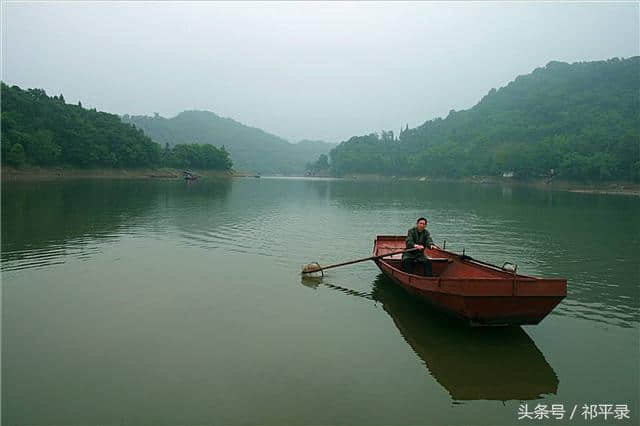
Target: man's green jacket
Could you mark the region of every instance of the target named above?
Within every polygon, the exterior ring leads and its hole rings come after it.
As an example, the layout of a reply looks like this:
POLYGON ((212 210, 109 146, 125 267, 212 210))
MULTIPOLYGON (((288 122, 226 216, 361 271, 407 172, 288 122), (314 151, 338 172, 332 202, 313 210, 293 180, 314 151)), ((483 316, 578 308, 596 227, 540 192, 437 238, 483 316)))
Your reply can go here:
MULTIPOLYGON (((421 232, 418 231, 417 227, 414 227, 410 229, 409 228, 406 240, 406 248, 408 249, 412 248, 417 244, 422 245, 427 249, 433 242, 429 232, 425 229, 421 232)), ((403 253, 402 259, 415 259, 425 257, 424 252, 420 250, 408 252, 403 253)))

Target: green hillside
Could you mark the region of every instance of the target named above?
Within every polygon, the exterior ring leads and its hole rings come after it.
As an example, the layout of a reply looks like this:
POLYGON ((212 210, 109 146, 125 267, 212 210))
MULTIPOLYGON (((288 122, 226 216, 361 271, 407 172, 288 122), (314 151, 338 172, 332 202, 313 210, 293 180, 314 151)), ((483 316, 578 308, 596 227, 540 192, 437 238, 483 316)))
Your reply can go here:
POLYGON ((95 167, 118 168, 158 167, 165 166, 184 168, 231 170, 232 162, 226 149, 210 145, 182 144, 163 149, 140 129, 131 124, 122 122, 119 116, 83 108, 81 104, 75 105, 66 104, 63 95, 50 97, 41 89, 22 90, 17 86, 10 87, 2 82, 2 137, 1 141, 2 163, 14 166, 32 165, 39 166, 56 166, 60 165, 86 168, 95 167))
POLYGON ((232 155, 235 170, 258 172, 269 174, 275 173, 284 174, 302 174, 308 158, 316 158, 321 154, 326 154, 336 145, 318 141, 302 141, 295 145, 281 138, 256 128, 247 126, 228 118, 223 118, 210 111, 185 111, 172 118, 165 118, 157 114, 153 117, 145 116, 124 116, 123 121, 133 123, 160 144, 172 146, 176 144, 185 143, 211 144, 225 147, 232 155))
POLYGON ((331 151, 331 163, 334 173, 375 173, 392 175, 457 177, 476 175, 499 175, 510 170, 518 177, 560 176, 569 179, 600 181, 611 180, 640 180, 639 108, 640 74, 640 56, 626 59, 573 63, 551 62, 527 75, 520 76, 503 88, 493 89, 469 110, 451 111, 445 119, 435 118, 414 129, 405 129, 396 139, 387 131, 381 136, 374 134, 351 138, 331 151))
POLYGON ((22 90, 17 86, 11 86, 1 83, 2 163, 19 166, 25 164, 44 166, 61 165, 73 165, 83 167, 144 167, 156 165, 160 160, 160 147, 140 130, 128 124, 124 124, 117 115, 86 109, 79 105, 66 104, 63 95, 50 97, 41 89, 22 90))

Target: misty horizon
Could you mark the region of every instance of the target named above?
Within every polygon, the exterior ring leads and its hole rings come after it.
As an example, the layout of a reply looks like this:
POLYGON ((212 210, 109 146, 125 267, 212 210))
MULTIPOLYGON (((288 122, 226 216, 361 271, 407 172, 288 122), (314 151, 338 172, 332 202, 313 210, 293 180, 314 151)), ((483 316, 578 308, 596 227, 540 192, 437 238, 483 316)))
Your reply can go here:
POLYGON ((568 63, 637 56, 638 52, 638 3, 547 3, 543 4, 449 3, 123 3, 14 3, 2 3, 2 81, 25 88, 41 88, 51 95, 63 94, 67 102, 120 115, 160 115, 169 119, 186 110, 205 110, 295 142, 305 139, 341 142, 352 136, 416 126, 437 117, 445 117, 451 109, 461 110, 470 108, 493 88, 497 88, 554 60, 568 63))

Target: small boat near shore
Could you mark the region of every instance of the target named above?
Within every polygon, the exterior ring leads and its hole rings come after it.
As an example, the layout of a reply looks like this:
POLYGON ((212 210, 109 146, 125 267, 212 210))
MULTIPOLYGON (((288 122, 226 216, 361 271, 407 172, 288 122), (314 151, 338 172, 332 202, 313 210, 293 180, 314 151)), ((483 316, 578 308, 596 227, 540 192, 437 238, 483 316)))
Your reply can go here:
MULTIPOLYGON (((441 249, 425 249, 425 254, 431 261, 434 276, 430 277, 421 276, 421 271, 415 270, 411 273, 403 272, 401 264, 401 254, 379 258, 374 260, 381 271, 395 283, 435 308, 460 318, 473 325, 512 325, 539 324, 567 294, 567 280, 562 278, 538 278, 517 274, 517 267, 507 268, 507 264, 501 267, 441 249)), ((405 236, 378 236, 374 242, 373 255, 379 256, 405 249, 405 236)))
POLYGON ((194 181, 200 178, 199 177, 199 176, 190 171, 183 171, 182 173, 185 180, 190 181, 194 181))

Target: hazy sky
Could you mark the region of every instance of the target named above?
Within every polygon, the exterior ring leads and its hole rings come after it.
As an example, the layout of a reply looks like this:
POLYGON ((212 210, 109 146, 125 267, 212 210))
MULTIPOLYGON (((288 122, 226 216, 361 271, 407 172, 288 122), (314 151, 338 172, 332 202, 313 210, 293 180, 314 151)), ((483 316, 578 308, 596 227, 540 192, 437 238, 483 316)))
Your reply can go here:
POLYGON ((84 106, 114 113, 174 115, 185 109, 206 109, 295 141, 305 138, 338 142, 353 136, 389 128, 397 132, 403 123, 413 127, 431 118, 473 106, 488 91, 553 60, 572 62, 639 55, 639 3, 477 3, 398 3, 256 3, 78 2, 2 2, 2 81, 25 88, 43 88, 51 95, 62 93, 69 104, 81 100, 84 106))

